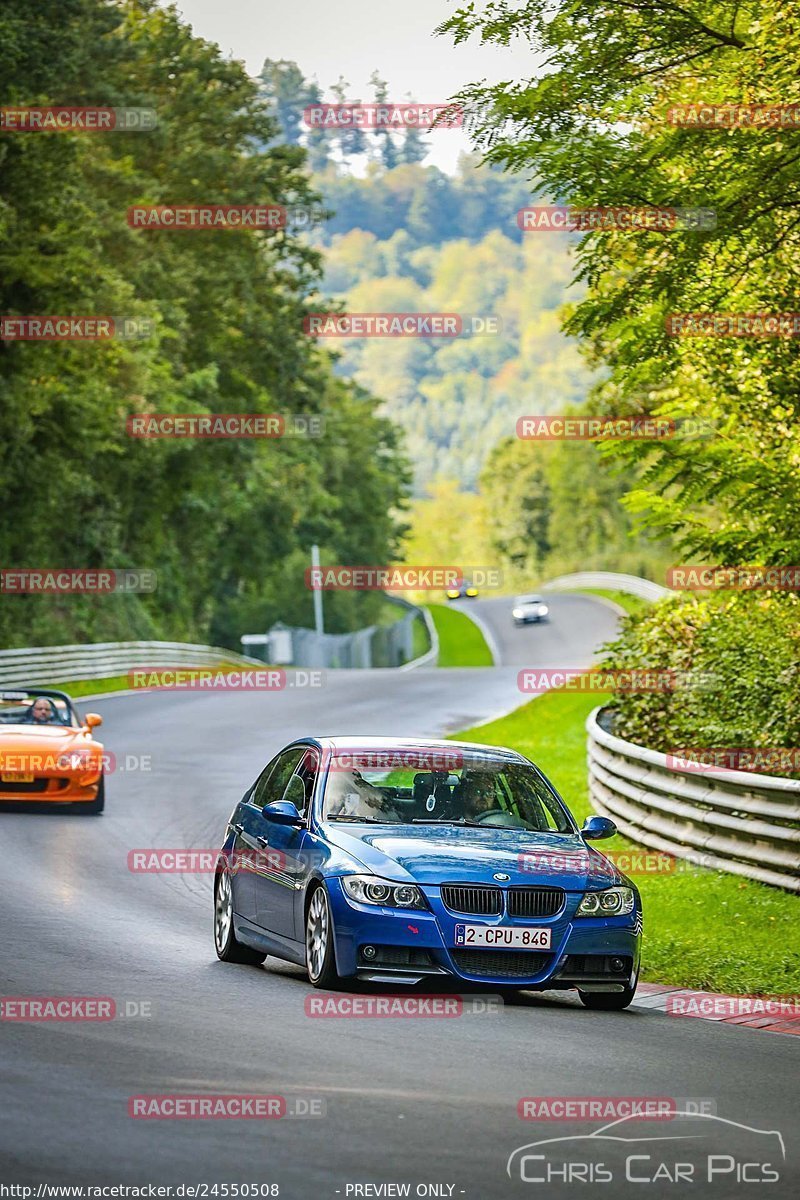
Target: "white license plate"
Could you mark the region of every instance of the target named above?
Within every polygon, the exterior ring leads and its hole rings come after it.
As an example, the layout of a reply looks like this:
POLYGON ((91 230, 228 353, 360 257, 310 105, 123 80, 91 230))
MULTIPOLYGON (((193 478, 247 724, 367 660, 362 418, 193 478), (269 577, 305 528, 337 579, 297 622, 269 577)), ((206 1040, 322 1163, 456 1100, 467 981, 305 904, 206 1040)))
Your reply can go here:
POLYGON ((468 946, 525 949, 547 949, 551 947, 552 929, 539 927, 493 926, 457 924, 455 928, 455 946, 468 946))

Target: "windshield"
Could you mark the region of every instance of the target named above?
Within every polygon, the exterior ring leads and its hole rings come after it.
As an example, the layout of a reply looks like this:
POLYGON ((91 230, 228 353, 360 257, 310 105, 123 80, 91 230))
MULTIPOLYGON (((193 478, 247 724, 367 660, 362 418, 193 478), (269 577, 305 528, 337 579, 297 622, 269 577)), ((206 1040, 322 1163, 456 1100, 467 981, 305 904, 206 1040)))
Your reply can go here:
POLYGON ((73 724, 71 708, 62 698, 42 696, 32 692, 21 691, 0 693, 0 724, 19 724, 69 726, 73 724))
MULTIPOLYGON (((449 753, 445 756, 459 759, 452 767, 433 756, 429 765, 414 754, 415 761, 399 765, 376 763, 373 755, 335 754, 330 762, 323 803, 323 819, 339 821, 416 824, 445 824, 571 833, 576 830, 570 815, 535 768, 525 763, 476 754, 449 753)), ((397 751, 400 760, 412 752, 397 751)))

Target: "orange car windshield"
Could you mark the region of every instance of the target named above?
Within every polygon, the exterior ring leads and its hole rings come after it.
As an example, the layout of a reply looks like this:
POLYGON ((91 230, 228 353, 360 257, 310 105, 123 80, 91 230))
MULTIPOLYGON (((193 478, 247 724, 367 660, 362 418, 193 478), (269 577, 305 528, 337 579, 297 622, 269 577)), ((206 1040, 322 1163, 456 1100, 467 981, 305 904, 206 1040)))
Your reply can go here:
POLYGON ((71 709, 65 701, 56 697, 44 697, 23 693, 2 693, 0 697, 0 725, 42 725, 69 726, 73 724, 71 709))

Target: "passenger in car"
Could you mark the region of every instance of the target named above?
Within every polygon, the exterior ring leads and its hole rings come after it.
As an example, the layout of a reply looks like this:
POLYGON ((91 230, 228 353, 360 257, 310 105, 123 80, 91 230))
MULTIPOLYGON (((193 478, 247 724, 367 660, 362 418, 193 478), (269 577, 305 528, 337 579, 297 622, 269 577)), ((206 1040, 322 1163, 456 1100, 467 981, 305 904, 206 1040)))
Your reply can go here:
POLYGON ((383 792, 365 780, 358 770, 350 769, 346 771, 336 771, 329 779, 326 791, 325 817, 330 818, 338 816, 373 817, 390 822, 400 822, 401 818, 383 792))

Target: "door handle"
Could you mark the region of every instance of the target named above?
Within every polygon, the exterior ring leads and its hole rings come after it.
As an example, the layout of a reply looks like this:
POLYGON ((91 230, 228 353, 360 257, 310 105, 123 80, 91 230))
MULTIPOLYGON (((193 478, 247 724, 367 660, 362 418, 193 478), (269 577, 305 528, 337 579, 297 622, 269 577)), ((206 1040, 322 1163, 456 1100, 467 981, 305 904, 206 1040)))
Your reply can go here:
POLYGON ((261 836, 255 838, 257 842, 260 846, 265 848, 269 846, 269 839, 261 836))
POLYGON ((231 826, 232 831, 238 835, 244 834, 244 825, 240 824, 235 824, 231 826))

